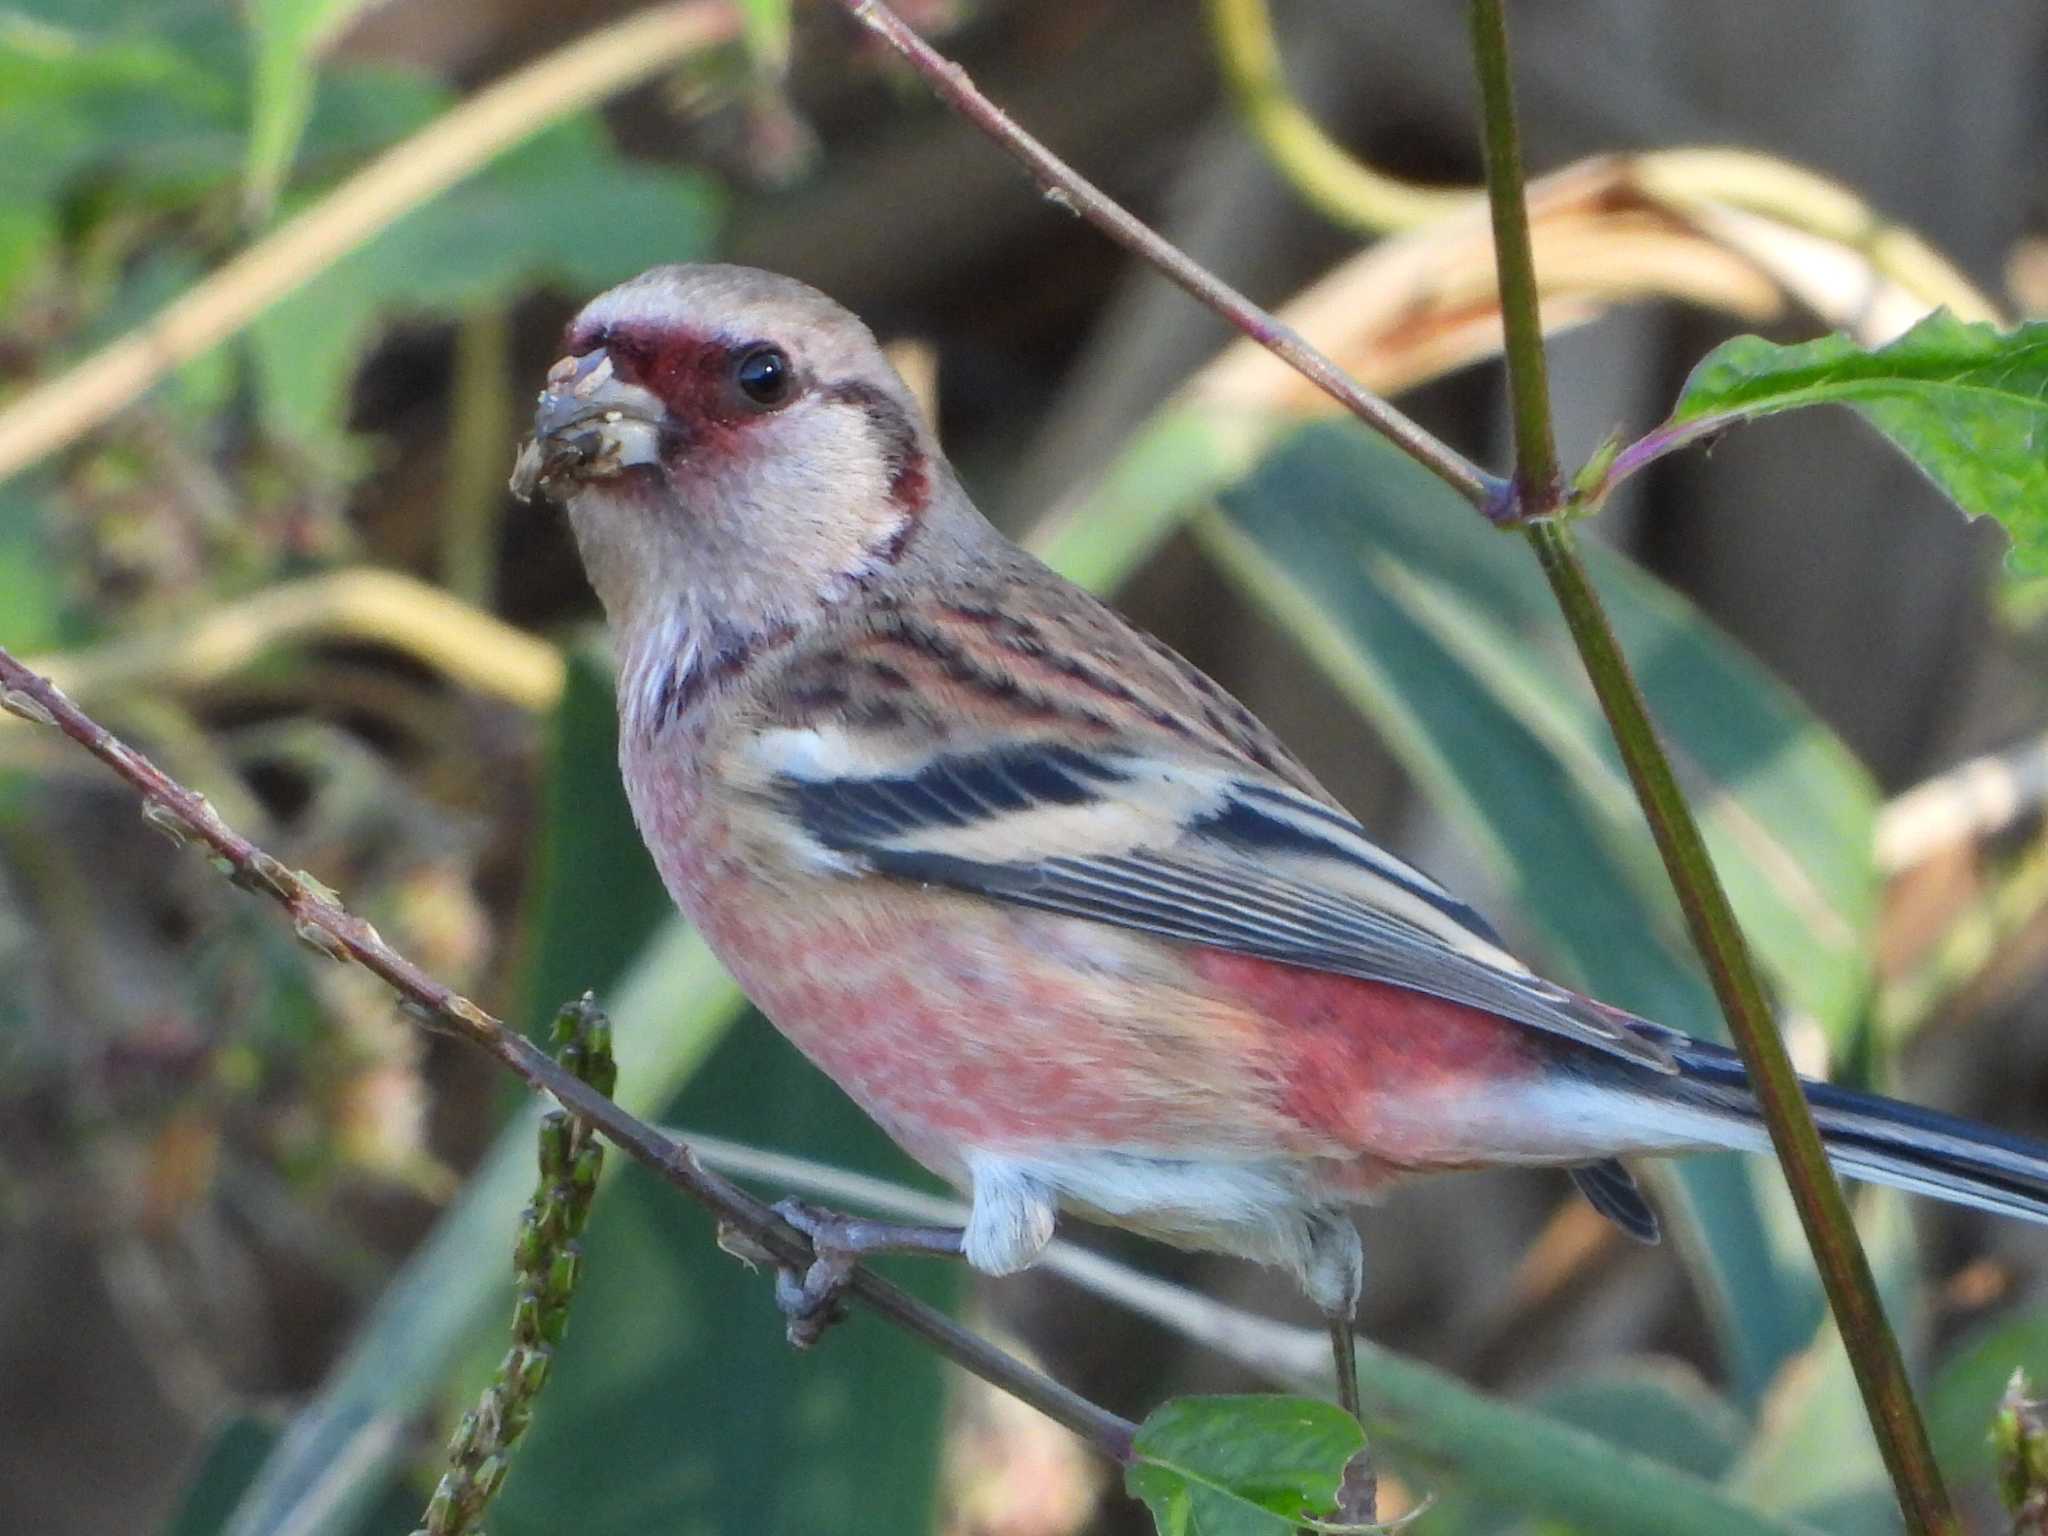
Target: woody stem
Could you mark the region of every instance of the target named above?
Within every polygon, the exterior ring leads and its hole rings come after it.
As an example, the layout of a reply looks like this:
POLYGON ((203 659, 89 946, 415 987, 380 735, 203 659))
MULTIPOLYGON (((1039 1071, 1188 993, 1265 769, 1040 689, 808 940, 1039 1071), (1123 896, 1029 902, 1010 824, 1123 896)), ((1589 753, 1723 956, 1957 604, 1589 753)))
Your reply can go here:
POLYGON ((1555 446, 1509 64, 1503 0, 1469 0, 1482 105, 1486 178, 1494 228, 1516 446, 1515 513, 1552 589, 1606 717, 1764 1114, 1909 1530, 1943 1534, 1957 1529, 1895 1336, 1881 1307, 1872 1272, 1781 1037, 1775 1028, 1756 966, 1688 803, 1658 740, 1648 709, 1575 546, 1555 446))

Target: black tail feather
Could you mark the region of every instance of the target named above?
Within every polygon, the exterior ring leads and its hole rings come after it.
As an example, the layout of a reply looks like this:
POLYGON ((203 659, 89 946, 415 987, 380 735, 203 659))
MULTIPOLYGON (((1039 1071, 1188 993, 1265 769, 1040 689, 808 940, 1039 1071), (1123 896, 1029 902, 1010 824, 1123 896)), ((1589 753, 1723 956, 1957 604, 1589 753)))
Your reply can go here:
MULTIPOLYGON (((2048 1145, 1952 1116, 1850 1088, 1808 1081, 1805 1092, 1831 1157, 1845 1174, 2000 1213, 2048 1223, 2048 1145)), ((1734 1051, 1659 1030, 1660 1040, 1671 1045, 1681 1073, 1671 1090, 1758 1127, 1763 1124, 1741 1062, 1734 1051)))
POLYGON ((1654 1245, 1661 1239, 1659 1218, 1624 1165, 1616 1159, 1609 1159, 1574 1167, 1569 1171, 1573 1182, 1592 1207, 1638 1241, 1654 1245))

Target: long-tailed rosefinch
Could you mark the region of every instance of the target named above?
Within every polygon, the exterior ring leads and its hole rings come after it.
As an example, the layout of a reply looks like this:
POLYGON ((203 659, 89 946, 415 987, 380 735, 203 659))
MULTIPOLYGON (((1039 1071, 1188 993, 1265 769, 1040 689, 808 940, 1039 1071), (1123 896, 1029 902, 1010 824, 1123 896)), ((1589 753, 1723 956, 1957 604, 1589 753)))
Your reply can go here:
MULTIPOLYGON (((1474 910, 1374 844, 1257 719, 1202 673, 1005 539, 975 510, 904 385, 859 320, 809 287, 762 271, 702 265, 656 269, 597 298, 572 323, 514 480, 563 500, 617 639, 623 773, 639 825, 671 892, 764 1013, 913 1155, 972 1197, 965 1232, 921 1239, 996 1275, 1030 1264, 1063 1211, 1287 1268, 1331 1319, 1341 1355, 1361 1280, 1361 1244, 1346 1207, 1406 1175, 1495 1164, 1560 1164, 1599 1209, 1641 1238, 1657 1224, 1617 1155, 1765 1146, 1760 1118, 1733 1054, 1548 983, 1515 960, 1474 910)), ((2048 1220, 2048 1148, 1877 1097, 1815 1083, 1808 1092, 1838 1165, 1849 1174, 2000 1212, 2048 1220)), ((813 1228, 833 1259, 917 1234, 843 1221, 813 1228)), ((824 1304, 817 1283, 788 1297, 796 1314, 824 1304)))

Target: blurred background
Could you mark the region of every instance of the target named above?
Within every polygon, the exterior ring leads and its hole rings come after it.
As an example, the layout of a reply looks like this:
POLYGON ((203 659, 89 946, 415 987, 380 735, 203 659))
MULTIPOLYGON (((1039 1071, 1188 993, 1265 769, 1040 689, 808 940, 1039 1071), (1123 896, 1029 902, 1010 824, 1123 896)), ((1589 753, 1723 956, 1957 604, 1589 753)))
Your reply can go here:
MULTIPOLYGON (((826 288, 894 342, 982 505, 1237 690, 1388 843, 1471 895, 1533 960, 1622 1004, 1706 1034, 1717 1022, 1612 753, 1527 555, 1228 341, 1222 326, 1059 209, 825 5, 679 6, 704 41, 614 72, 595 111, 549 105, 565 47, 635 14, 606 2, 14 0, 0 32, 0 639, 442 978, 529 1029, 590 986, 619 1021, 625 1102, 673 1124, 929 1187, 731 992, 667 909, 616 791, 607 654, 566 528, 503 486, 561 324, 589 294, 656 262, 714 257, 778 268, 826 288), (460 99, 523 68, 519 139, 448 190, 249 301, 292 258, 272 244, 209 295, 224 337, 99 414, 27 432, 23 404, 374 162, 411 154, 460 99)), ((409 1531, 451 1425, 505 1346, 512 1222, 532 1180, 532 1127, 508 1081, 473 1051, 414 1030, 375 982, 295 945, 287 925, 154 836, 97 764, 8 719, 0 738, 0 1505, 18 1531, 409 1531)), ((1997 531, 1969 524, 1853 418, 1821 413, 1766 423, 1640 476, 1597 521, 1601 578, 1767 968, 1801 1064, 2021 1131, 2048 1135, 2045 590, 2004 575, 1997 531)), ((1523 2, 1512 15, 1536 224, 1565 454, 1656 422, 1703 351, 1738 330, 1885 340, 1935 303, 1986 318, 2048 313, 2048 14, 2035 4, 1523 2)), ((1462 7, 1328 0, 924 0, 903 6, 1019 118, 1148 219, 1483 463, 1508 457, 1485 240, 1462 7)), ((767 1283, 716 1251, 704 1216, 630 1169, 600 1201, 569 1341, 492 1530, 1134 1533, 1145 1519, 1059 1431, 969 1388, 870 1319, 801 1360, 784 1350, 767 1283)), ((1653 1175, 1673 1241, 1633 1248, 1545 1176, 1476 1176, 1408 1191, 1366 1215, 1368 1335, 1465 1382, 1711 1480, 1770 1515, 1846 1532, 1895 1523, 1774 1170, 1713 1159, 1653 1175)), ((1873 1200, 1870 1237, 1951 1474, 1976 1518, 1989 1518, 1985 1425, 2013 1366, 2048 1374, 2048 1236, 1963 1212, 1873 1200)), ((914 1263, 890 1270, 1134 1418, 1173 1392, 1267 1388, 1272 1380, 1041 1275, 982 1285, 914 1263)), ((1426 1404, 1378 1434, 1390 1516, 1433 1493, 1428 1532, 1535 1529, 1543 1494, 1505 1487, 1426 1404)), ((1088 1233, 1135 1264, 1269 1314, 1307 1321, 1284 1281, 1088 1233)))

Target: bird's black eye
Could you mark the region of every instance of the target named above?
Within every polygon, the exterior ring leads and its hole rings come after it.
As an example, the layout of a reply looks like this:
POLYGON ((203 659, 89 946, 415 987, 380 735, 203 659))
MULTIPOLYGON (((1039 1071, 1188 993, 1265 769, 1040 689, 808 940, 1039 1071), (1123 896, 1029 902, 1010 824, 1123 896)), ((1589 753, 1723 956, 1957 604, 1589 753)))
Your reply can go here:
POLYGON ((741 354, 734 365, 733 380, 741 394, 754 405, 763 409, 772 409, 787 403, 795 393, 796 373, 788 354, 775 346, 763 345, 751 348, 741 354))

